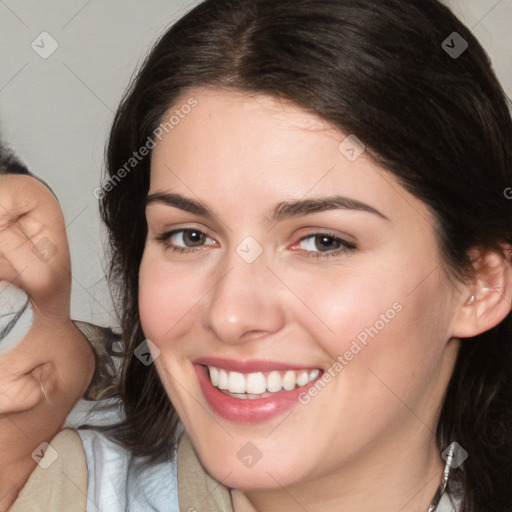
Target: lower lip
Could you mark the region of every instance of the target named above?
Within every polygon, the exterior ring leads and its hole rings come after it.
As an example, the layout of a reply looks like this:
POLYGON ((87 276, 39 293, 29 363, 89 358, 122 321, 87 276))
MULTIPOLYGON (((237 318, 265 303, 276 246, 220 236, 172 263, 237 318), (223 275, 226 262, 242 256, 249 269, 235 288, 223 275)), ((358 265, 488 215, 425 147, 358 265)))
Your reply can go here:
POLYGON ((205 397, 213 410, 220 416, 230 421, 240 423, 257 423, 266 421, 283 413, 299 403, 298 398, 300 394, 306 391, 309 387, 313 386, 318 378, 304 386, 290 391, 285 391, 269 397, 257 399, 238 399, 225 394, 212 384, 208 375, 208 371, 206 367, 202 365, 195 365, 195 369, 199 379, 200 386, 205 397))

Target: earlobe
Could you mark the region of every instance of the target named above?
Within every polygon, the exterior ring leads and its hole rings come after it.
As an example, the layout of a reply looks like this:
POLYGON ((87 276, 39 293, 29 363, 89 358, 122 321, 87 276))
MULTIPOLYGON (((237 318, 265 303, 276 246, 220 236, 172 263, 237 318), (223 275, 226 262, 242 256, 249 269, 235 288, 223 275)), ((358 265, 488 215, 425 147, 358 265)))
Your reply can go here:
POLYGON ((504 248, 503 252, 496 250, 482 250, 474 249, 470 253, 474 268, 475 274, 473 282, 464 287, 458 314, 452 329, 452 336, 460 338, 472 337, 491 329, 500 323, 511 312, 512 292, 512 267, 510 263, 510 248, 504 248))
POLYGON ((51 403, 51 396, 55 387, 55 377, 52 365, 51 363, 44 363, 28 372, 18 371, 16 369, 4 370, 0 379, 0 410, 7 414, 19 413, 30 410, 38 405, 45 400, 51 403))

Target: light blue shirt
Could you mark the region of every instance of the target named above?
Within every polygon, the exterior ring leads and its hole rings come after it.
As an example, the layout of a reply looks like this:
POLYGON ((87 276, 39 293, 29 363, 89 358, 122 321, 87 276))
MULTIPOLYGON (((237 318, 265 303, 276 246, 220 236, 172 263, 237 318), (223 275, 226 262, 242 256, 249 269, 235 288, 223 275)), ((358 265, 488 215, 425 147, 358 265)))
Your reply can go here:
MULTIPOLYGON (((176 460, 144 466, 128 451, 95 430, 77 430, 83 444, 87 462, 88 474, 87 512, 179 512, 176 460)), ((27 297, 24 293, 8 283, 0 280, 0 333, 26 301, 27 297)), ((92 412, 90 403, 84 402, 76 407, 68 419, 66 427, 75 428, 84 423, 106 424, 113 423, 120 419, 121 414, 114 408, 100 414, 92 412)), ((30 303, 10 333, 2 341, 0 348, 0 355, 12 349, 30 329, 33 319, 30 303)), ((453 502, 445 493, 435 512, 458 512, 460 508, 460 499, 453 502)))
MULTIPOLYGON (((139 461, 125 449, 107 438, 102 434, 93 430, 77 430, 83 443, 86 456, 89 478, 88 483, 87 512, 179 512, 176 457, 171 461, 164 462, 152 465, 141 466, 139 461)), ((444 494, 441 499, 435 512, 458 512, 460 508, 460 499, 452 500, 449 495, 444 494)))
POLYGON ((102 434, 93 430, 79 430, 78 433, 82 440, 87 461, 88 475, 87 512, 179 512, 177 480, 177 470, 176 459, 151 465, 141 466, 140 462, 128 451, 107 438, 102 434))

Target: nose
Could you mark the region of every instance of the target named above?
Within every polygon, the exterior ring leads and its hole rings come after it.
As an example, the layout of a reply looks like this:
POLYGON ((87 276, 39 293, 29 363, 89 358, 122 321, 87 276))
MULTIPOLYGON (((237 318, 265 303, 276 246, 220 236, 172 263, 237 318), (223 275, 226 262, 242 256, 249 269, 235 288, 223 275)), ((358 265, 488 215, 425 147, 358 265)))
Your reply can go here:
POLYGON ((203 311, 203 326, 207 329, 213 331, 218 339, 228 344, 236 344, 267 335, 280 331, 286 323, 286 317, 284 305, 280 299, 280 295, 275 277, 266 265, 263 257, 250 264, 243 261, 235 254, 228 265, 223 276, 217 282, 209 296, 203 311))

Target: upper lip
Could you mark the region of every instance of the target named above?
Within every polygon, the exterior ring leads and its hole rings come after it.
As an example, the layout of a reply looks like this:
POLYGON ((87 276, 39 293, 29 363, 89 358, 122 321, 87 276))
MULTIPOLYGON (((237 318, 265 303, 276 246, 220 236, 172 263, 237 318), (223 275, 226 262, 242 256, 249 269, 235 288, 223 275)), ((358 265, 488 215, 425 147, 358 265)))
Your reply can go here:
POLYGON ((193 363, 199 365, 211 366, 216 368, 243 373, 268 372, 272 371, 293 370, 310 370, 320 368, 312 365, 299 365, 281 362, 264 360, 248 360, 244 361, 240 360, 230 359, 215 357, 203 357, 194 360, 193 363))

